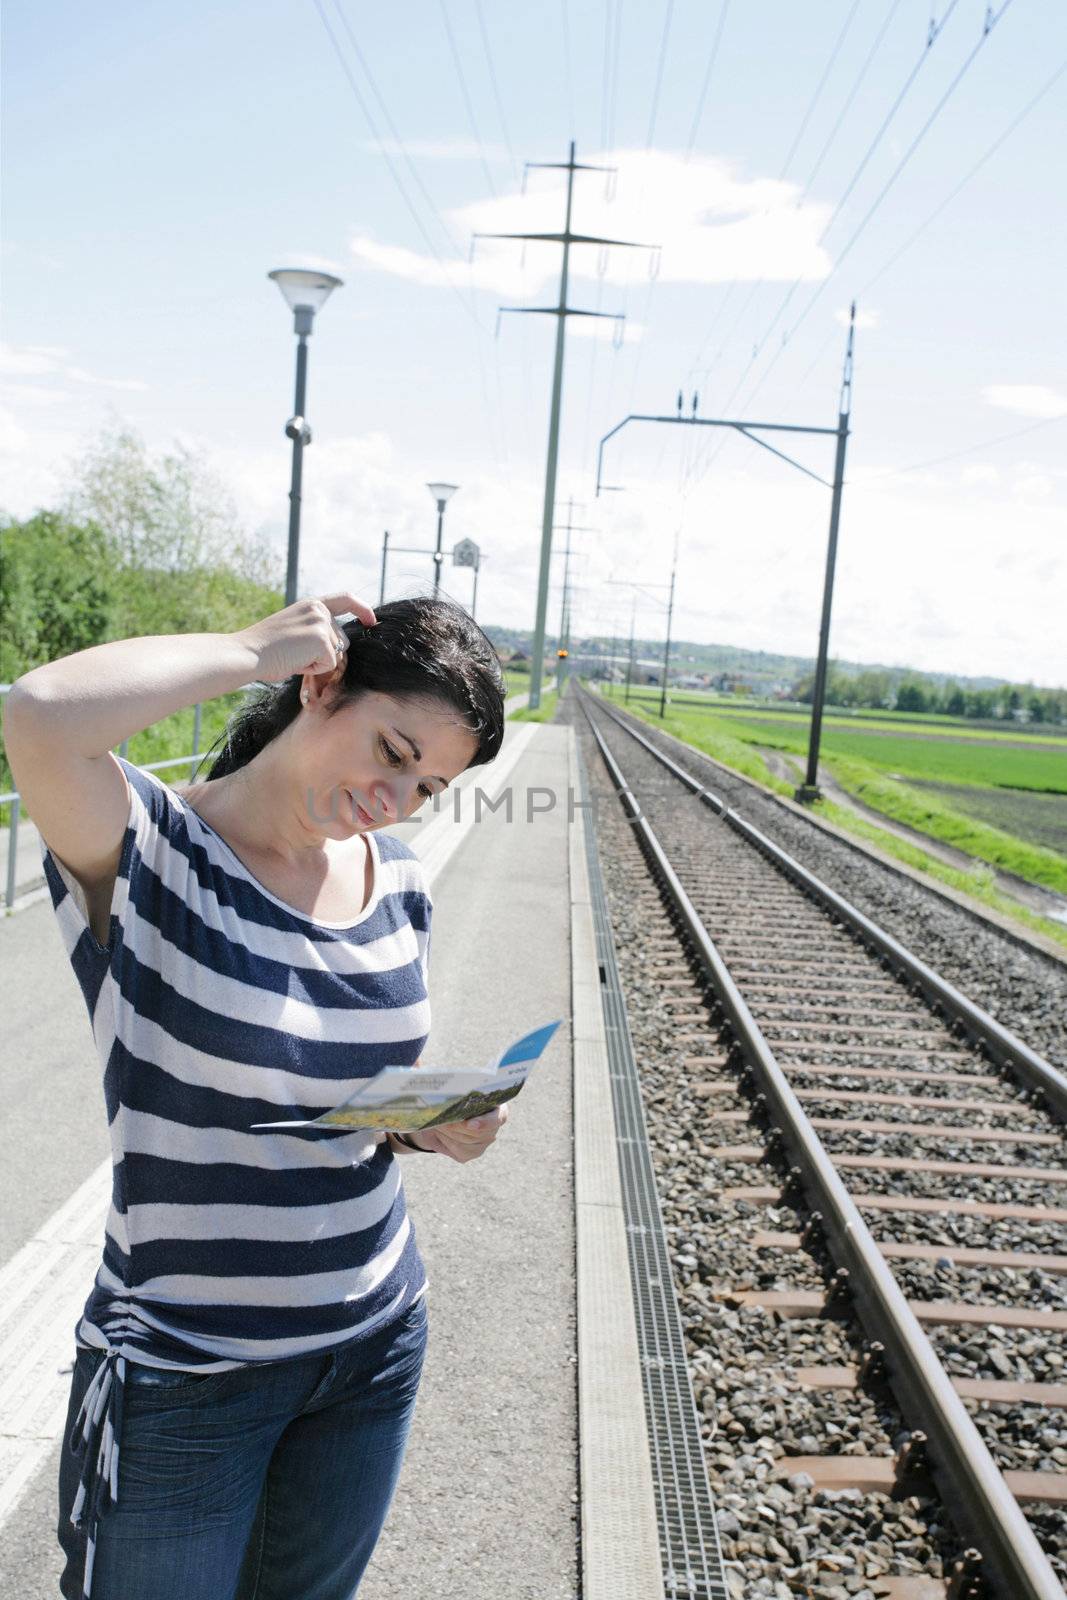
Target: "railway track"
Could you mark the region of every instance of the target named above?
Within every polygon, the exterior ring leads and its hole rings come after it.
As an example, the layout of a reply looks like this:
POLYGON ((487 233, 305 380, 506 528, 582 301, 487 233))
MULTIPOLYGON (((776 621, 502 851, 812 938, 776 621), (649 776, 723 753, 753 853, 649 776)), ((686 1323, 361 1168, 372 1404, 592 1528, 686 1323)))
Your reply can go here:
POLYGON ((631 724, 585 693, 580 703, 598 754, 600 797, 619 795, 630 822, 601 809, 597 821, 621 844, 609 866, 624 917, 639 917, 622 962, 656 1023, 641 1040, 646 1099, 658 1153, 696 1396, 706 1418, 709 1467, 741 1557, 747 1557, 745 1476, 776 1504, 789 1493, 816 1522, 789 1540, 771 1536, 770 1586, 737 1593, 866 1595, 926 1596, 915 1584, 951 1572, 957 1593, 986 1586, 1009 1600, 1059 1600, 1067 1567, 1067 1180, 1061 1122, 1067 1114, 1067 1083, 1057 1070, 781 852, 697 778, 687 778, 631 724), (844 1516, 847 1548, 876 1553, 836 1588, 808 1570, 820 1506, 842 1518, 843 1495, 880 1507, 874 1541, 844 1516), (900 1558, 899 1506, 927 1507, 931 1479, 962 1540, 926 1509, 929 1556, 900 1558), (767 1349, 768 1395, 745 1366, 723 1365, 722 1353, 755 1328, 767 1349), (826 1426, 804 1434, 786 1415, 797 1395, 826 1426), (656 884, 633 879, 638 844, 656 884), (728 1439, 715 1438, 716 1417, 726 1409, 728 1439))

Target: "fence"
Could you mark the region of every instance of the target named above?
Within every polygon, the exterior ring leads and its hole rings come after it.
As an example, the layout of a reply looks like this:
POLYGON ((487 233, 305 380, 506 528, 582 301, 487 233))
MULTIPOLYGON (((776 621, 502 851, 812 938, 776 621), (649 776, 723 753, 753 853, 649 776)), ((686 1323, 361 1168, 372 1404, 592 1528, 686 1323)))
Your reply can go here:
MULTIPOLYGON (((19 827, 21 818, 21 795, 16 791, 0 794, 0 807, 10 806, 4 903, 5 909, 11 910, 17 894, 17 855, 19 827)), ((193 747, 191 754, 145 764, 143 770, 153 772, 176 767, 188 766, 190 780, 203 754, 200 750, 202 715, 202 702, 194 704, 193 747)), ((129 742, 128 738, 119 746, 118 755, 127 758, 129 742)), ((246 691, 263 687, 261 683, 255 682, 241 686, 246 691)), ((11 684, 0 684, 0 697, 10 692, 11 684)))

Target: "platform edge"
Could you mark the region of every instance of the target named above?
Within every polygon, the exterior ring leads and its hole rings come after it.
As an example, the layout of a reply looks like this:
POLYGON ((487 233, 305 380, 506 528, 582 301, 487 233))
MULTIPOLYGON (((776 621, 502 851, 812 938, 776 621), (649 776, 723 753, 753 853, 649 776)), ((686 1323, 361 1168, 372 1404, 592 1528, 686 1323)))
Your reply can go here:
MULTIPOLYGON (((584 842, 584 820, 577 807, 570 816, 568 841, 571 945, 577 1281, 579 1445, 583 1600, 662 1600, 664 1593, 650 1451, 630 1276, 621 1182, 613 1132, 607 1041, 602 1008, 592 904, 584 842)), ((579 793, 577 738, 571 727, 567 746, 571 795, 579 793)))

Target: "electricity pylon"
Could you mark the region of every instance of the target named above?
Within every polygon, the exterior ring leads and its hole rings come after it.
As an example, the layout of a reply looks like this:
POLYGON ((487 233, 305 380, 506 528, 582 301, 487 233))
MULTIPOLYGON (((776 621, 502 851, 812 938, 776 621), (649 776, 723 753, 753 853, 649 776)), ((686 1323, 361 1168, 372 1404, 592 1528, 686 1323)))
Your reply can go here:
POLYGON ((528 163, 526 167, 567 171, 566 213, 563 232, 545 233, 503 233, 475 234, 475 237, 562 244, 563 250, 558 303, 553 306, 525 307, 500 307, 500 313, 548 315, 557 317, 557 329, 549 430, 537 605, 531 667, 529 707, 536 710, 540 704, 542 669, 555 501, 566 319, 570 316, 604 317, 620 322, 625 314, 598 312, 572 307, 567 304, 570 248, 574 243, 625 248, 657 248, 635 242, 591 236, 572 232, 571 225, 574 175, 576 171, 614 172, 614 168, 577 163, 575 159, 575 143, 572 139, 569 148, 569 160, 564 163, 528 163))

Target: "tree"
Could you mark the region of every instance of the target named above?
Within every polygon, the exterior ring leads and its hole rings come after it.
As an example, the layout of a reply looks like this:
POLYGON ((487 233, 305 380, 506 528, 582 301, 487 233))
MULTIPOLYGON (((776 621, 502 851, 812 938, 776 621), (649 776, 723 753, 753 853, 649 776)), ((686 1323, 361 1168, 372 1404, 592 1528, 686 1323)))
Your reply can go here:
POLYGON ((896 706, 897 710, 909 712, 925 712, 928 708, 928 701, 926 692, 920 683, 913 681, 903 682, 897 690, 896 706))
POLYGON ((0 681, 9 682, 35 666, 88 647, 108 637, 114 609, 112 547, 103 529, 93 521, 78 523, 55 512, 43 511, 25 521, 9 521, 0 526, 0 681))
POLYGON ((115 560, 112 638, 155 632, 229 631, 247 623, 282 601, 280 564, 261 541, 252 539, 241 529, 231 497, 215 474, 184 445, 155 458, 137 435, 128 430, 101 437, 77 466, 66 509, 71 517, 96 523, 108 536, 115 560))
POLYGON ((887 673, 874 669, 865 669, 857 675, 855 681, 855 703, 866 708, 881 709, 890 704, 891 694, 889 678, 887 673))
POLYGON ((962 689, 956 683, 949 683, 945 686, 943 703, 945 712, 953 716, 963 717, 966 712, 966 697, 962 689))
POLYGON ((992 690, 974 690, 968 692, 966 696, 966 715, 971 718, 982 719, 989 719, 993 717, 997 698, 992 690))

